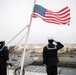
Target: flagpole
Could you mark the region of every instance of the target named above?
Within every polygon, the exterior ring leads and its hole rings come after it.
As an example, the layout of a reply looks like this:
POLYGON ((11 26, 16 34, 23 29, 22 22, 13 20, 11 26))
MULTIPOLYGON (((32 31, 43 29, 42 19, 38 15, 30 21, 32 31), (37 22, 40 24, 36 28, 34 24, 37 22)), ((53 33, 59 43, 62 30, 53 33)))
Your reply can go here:
POLYGON ((23 74, 23 69, 25 56, 26 51, 26 47, 29 34, 32 21, 32 17, 35 4, 36 0, 34 0, 34 3, 32 13, 30 19, 28 30, 25 41, 23 53, 22 58, 21 64, 19 65, 21 65, 20 74, 21 75, 23 74))

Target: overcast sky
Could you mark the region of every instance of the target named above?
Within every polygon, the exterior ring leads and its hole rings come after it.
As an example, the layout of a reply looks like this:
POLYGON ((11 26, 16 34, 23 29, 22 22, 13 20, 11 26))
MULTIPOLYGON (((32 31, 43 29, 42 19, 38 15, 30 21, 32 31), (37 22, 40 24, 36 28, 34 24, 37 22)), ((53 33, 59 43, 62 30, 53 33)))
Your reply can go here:
MULTIPOLYGON (((76 43, 76 18, 75 20, 76 16, 76 0, 36 0, 36 4, 38 4, 52 11, 58 11, 65 7, 66 6, 68 6, 70 9, 71 19, 70 26, 66 25, 58 25, 50 23, 44 22, 42 19, 38 18, 32 18, 31 27, 30 26, 30 31, 27 43, 34 44, 34 43, 37 44, 45 44, 43 43, 47 44, 47 38, 50 37, 54 37, 54 39, 63 43, 76 43)), ((34 0, 0 0, 0 39, 4 39, 6 42, 7 43, 20 31, 26 26, 29 24, 30 18, 33 8, 34 0)), ((21 39, 23 37, 27 30, 24 31, 15 39, 9 44, 13 45, 11 44, 17 44, 21 39)), ((24 43, 24 39, 23 42, 21 43, 24 43)))

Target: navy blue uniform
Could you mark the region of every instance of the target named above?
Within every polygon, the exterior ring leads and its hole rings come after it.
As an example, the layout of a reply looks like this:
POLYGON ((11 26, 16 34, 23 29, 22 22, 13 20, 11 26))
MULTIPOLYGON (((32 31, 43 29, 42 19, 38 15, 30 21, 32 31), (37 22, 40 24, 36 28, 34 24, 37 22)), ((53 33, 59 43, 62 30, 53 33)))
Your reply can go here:
POLYGON ((5 45, 4 47, 2 46, 0 46, 0 75, 7 75, 7 62, 6 61, 10 58, 8 57, 9 53, 8 49, 5 45), (1 48, 3 47, 3 49, 1 48), (1 49, 2 49, 2 50, 1 51, 1 49))
POLYGON ((47 66, 46 69, 48 75, 57 75, 57 63, 59 62, 57 54, 57 51, 62 48, 63 48, 63 44, 59 43, 61 42, 56 42, 57 45, 51 44, 49 44, 43 48, 43 64, 45 64, 47 66))

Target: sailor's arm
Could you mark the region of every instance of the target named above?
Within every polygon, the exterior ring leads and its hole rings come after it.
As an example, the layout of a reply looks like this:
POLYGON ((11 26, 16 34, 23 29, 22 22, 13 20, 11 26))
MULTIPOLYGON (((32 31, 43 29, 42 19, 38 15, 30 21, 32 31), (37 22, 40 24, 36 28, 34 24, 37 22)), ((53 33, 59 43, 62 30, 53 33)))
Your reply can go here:
POLYGON ((64 45, 60 42, 54 40, 54 41, 57 45, 57 48, 60 49, 64 47, 64 45))

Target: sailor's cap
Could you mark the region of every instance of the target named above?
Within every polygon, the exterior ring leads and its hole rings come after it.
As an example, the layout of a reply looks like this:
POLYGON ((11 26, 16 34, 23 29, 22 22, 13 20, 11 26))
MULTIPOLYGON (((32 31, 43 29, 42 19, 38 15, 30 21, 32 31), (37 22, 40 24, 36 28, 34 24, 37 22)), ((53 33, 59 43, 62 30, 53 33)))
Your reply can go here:
POLYGON ((49 37, 46 39, 50 40, 54 40, 54 37, 49 37))

